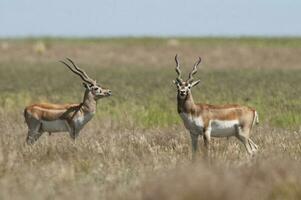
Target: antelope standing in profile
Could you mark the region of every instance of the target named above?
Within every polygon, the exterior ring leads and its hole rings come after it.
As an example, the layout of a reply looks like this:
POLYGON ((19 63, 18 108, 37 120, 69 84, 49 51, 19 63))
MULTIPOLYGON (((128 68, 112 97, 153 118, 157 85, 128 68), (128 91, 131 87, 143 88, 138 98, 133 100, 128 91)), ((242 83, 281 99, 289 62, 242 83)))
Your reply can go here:
POLYGON ((186 128, 190 132, 192 147, 192 158, 195 159, 195 153, 198 147, 198 137, 203 136, 204 141, 208 157, 210 151, 210 137, 224 137, 235 136, 243 143, 248 153, 252 154, 256 152, 258 148, 256 144, 250 139, 250 133, 253 125, 259 122, 257 113, 255 109, 245 106, 231 104, 223 105, 195 104, 191 92, 191 88, 197 85, 201 80, 193 81, 193 76, 197 71, 197 66, 201 63, 201 58, 199 57, 198 61, 194 64, 193 69, 189 74, 188 80, 183 81, 181 77, 181 73, 177 55, 175 56, 176 70, 178 76, 174 82, 177 87, 177 104, 178 112, 186 128))
POLYGON ((111 96, 111 91, 108 89, 102 87, 96 83, 96 80, 92 80, 87 74, 74 63, 71 59, 67 58, 67 60, 73 65, 71 66, 64 61, 60 61, 66 66, 74 73, 76 74, 84 81, 83 84, 86 89, 85 90, 84 97, 82 103, 76 104, 52 104, 48 103, 34 104, 29 106, 25 108, 24 113, 25 121, 28 127, 28 134, 26 140, 27 144, 32 144, 45 132, 49 132, 50 135, 53 132, 69 132, 71 138, 75 139, 79 134, 80 130, 91 120, 94 115, 96 111, 97 100, 101 98, 111 96))

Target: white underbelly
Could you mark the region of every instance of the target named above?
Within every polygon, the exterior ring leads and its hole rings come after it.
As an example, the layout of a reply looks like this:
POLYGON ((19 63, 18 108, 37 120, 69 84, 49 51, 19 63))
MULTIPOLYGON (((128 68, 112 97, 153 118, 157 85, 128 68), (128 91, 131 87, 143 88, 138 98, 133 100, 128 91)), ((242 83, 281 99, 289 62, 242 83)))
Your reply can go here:
MULTIPOLYGON (((210 120, 209 124, 207 128, 208 128, 212 137, 222 137, 235 136, 237 133, 237 126, 239 126, 239 121, 237 120, 210 120)), ((203 120, 201 116, 194 116, 194 117, 189 114, 185 113, 180 113, 180 115, 185 125, 185 126, 190 132, 199 134, 203 134, 204 128, 204 124, 203 120)))
POLYGON ((237 120, 229 120, 225 121, 219 120, 213 120, 211 121, 210 122, 211 132, 211 136, 214 137, 223 137, 234 136, 237 132, 237 126, 239 125, 239 121, 237 120))
POLYGON ((51 121, 41 121, 42 125, 42 130, 45 132, 62 132, 69 131, 69 127, 68 123, 64 120, 55 120, 51 121))

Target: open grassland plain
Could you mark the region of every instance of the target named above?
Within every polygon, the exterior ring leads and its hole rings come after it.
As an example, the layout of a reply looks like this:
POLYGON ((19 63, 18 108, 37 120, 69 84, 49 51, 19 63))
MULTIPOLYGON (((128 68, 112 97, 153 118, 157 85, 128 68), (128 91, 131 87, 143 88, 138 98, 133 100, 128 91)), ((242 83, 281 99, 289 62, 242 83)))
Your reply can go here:
POLYGON ((154 199, 301 199, 301 45, 301 39, 256 39, 252 38, 236 39, 209 38, 199 39, 154 39, 150 38, 132 39, 45 39, 7 40, 0 40, 0 199, 154 199), (175 53, 179 54, 183 73, 187 75, 198 55, 204 59, 195 77, 201 78, 201 84, 192 90, 196 102, 216 104, 237 103, 255 107, 259 114, 260 125, 254 128, 251 138, 259 145, 259 153, 253 158, 248 157, 242 144, 235 138, 213 139, 210 164, 202 159, 203 143, 200 139, 201 148, 196 163, 190 161, 190 139, 176 111, 176 89, 172 82, 176 76, 174 59, 175 53), (57 61, 69 56, 93 78, 112 90, 113 96, 99 101, 96 115, 81 132, 79 137, 75 142, 70 139, 67 133, 45 134, 32 147, 25 144, 27 131, 23 116, 23 110, 25 106, 35 102, 67 103, 82 101, 84 90, 80 79, 57 61))

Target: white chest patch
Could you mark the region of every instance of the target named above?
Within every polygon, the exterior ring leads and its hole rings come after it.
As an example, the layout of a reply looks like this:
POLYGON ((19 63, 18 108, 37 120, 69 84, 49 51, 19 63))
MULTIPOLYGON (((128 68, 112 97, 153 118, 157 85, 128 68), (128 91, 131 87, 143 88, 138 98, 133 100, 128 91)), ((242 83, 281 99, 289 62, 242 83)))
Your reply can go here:
POLYGON ((211 136, 216 137, 223 137, 232 136, 236 134, 237 130, 236 131, 236 126, 239 125, 239 121, 237 120, 226 120, 228 121, 220 120, 211 120, 210 122, 211 132, 211 136))
POLYGON ((190 131, 195 133, 202 134, 204 125, 203 120, 201 116, 196 117, 189 115, 191 114, 184 113, 180 113, 180 115, 183 121, 186 128, 190 131))
POLYGON ((69 127, 68 123, 64 120, 60 120, 46 121, 43 120, 41 121, 42 125, 41 127, 43 131, 52 132, 60 132, 69 131, 69 127))
POLYGON ((75 122, 75 126, 80 129, 88 122, 91 120, 95 113, 89 113, 85 115, 76 119, 75 122))

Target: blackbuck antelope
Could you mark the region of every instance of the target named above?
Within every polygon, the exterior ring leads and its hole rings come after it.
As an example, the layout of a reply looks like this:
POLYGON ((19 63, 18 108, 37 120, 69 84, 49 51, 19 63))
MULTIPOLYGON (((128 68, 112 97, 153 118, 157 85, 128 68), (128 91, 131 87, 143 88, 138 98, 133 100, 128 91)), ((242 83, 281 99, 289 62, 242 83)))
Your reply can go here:
POLYGON ((193 87, 200 83, 201 80, 193 81, 193 76, 197 71, 197 67, 201 61, 200 56, 198 60, 194 65, 192 71, 190 72, 187 80, 183 81, 181 77, 181 73, 177 54, 175 57, 176 67, 175 69, 178 75, 178 76, 174 82, 177 87, 177 106, 178 112, 186 128, 190 132, 192 147, 192 158, 195 159, 195 153, 198 147, 198 137, 203 136, 204 141, 207 152, 206 155, 208 156, 210 152, 210 137, 224 137, 235 136, 243 143, 248 153, 252 154, 256 152, 258 148, 256 144, 250 139, 250 133, 253 125, 259 122, 257 113, 255 109, 245 106, 229 104, 225 105, 196 104, 193 99, 191 91, 192 87, 193 87))
POLYGON ((85 90, 84 97, 82 103, 76 104, 64 104, 60 105, 47 103, 35 104, 29 106, 25 108, 24 113, 25 121, 28 127, 28 134, 26 140, 27 144, 32 144, 45 132, 49 132, 50 135, 53 132, 69 132, 70 136, 74 139, 78 136, 81 129, 91 120, 94 115, 96 111, 97 100, 101 98, 111 96, 111 90, 102 87, 96 83, 96 80, 92 80, 87 74, 74 63, 71 59, 67 58, 67 60, 73 65, 71 66, 64 61, 59 61, 69 68, 72 72, 76 74, 84 81, 83 84, 86 89, 85 90))

